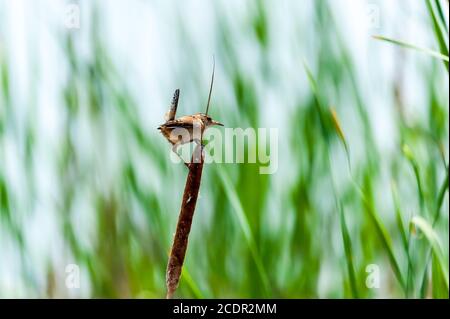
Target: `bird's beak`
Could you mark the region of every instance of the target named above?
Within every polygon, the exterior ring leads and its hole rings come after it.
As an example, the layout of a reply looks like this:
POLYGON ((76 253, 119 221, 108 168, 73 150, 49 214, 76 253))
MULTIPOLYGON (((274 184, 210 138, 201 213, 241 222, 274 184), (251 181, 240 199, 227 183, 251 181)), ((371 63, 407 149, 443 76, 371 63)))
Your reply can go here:
POLYGON ((212 125, 225 126, 223 124, 217 121, 213 120, 211 121, 212 125))

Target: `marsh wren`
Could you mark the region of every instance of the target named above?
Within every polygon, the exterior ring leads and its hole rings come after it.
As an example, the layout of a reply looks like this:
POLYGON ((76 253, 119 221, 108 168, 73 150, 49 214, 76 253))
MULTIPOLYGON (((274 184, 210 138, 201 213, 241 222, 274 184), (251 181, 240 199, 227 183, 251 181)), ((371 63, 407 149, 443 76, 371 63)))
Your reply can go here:
POLYGON ((200 145, 202 144, 202 137, 204 132, 208 127, 217 125, 219 126, 223 126, 223 124, 212 119, 208 114, 214 79, 215 62, 214 62, 207 105, 205 113, 198 113, 191 115, 183 116, 176 119, 175 118, 178 102, 180 89, 175 90, 175 91, 170 108, 165 117, 166 122, 160 126, 158 128, 166 139, 172 144, 172 149, 181 159, 181 157, 177 152, 177 148, 183 144, 194 142, 200 145))

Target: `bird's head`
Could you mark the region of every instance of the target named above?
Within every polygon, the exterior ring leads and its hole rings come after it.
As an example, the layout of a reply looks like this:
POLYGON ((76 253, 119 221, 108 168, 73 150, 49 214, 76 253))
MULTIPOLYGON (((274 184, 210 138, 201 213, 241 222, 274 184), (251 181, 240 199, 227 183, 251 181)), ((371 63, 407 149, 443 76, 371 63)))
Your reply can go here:
POLYGON ((223 124, 219 122, 212 119, 209 115, 203 113, 200 113, 196 114, 196 117, 203 122, 206 127, 215 126, 224 126, 223 124))

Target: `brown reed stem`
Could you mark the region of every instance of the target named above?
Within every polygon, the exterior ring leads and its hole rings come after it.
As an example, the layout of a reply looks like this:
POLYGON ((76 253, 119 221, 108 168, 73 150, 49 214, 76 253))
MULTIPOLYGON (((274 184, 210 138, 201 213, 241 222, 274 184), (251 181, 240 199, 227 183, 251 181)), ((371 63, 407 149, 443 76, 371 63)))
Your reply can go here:
POLYGON ((168 299, 172 298, 178 286, 181 274, 187 248, 189 235, 200 186, 204 159, 202 146, 198 145, 195 149, 191 161, 184 191, 181 208, 174 238, 166 272, 166 283, 167 291, 166 298, 168 299))

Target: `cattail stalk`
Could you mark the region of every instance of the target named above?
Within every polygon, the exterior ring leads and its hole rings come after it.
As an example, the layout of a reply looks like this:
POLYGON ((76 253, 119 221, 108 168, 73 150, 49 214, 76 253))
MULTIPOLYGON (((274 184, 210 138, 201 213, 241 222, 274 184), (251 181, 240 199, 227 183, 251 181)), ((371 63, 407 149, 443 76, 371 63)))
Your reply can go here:
POLYGON ((204 157, 202 148, 199 144, 193 153, 191 162, 189 165, 189 170, 184 191, 181 208, 172 247, 170 254, 166 272, 166 283, 167 291, 166 298, 168 299, 172 298, 178 286, 181 274, 187 248, 189 235, 196 204, 199 192, 203 167, 204 157))

